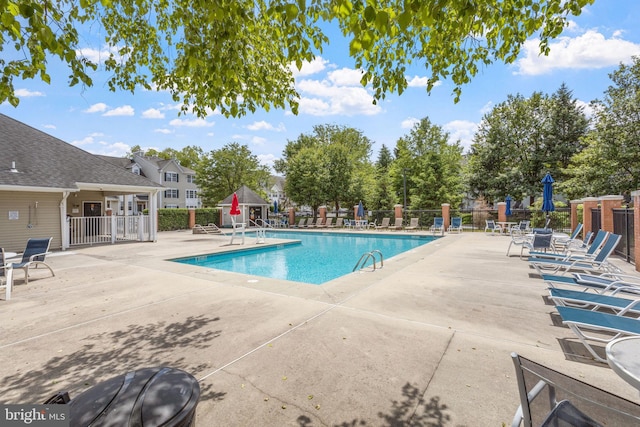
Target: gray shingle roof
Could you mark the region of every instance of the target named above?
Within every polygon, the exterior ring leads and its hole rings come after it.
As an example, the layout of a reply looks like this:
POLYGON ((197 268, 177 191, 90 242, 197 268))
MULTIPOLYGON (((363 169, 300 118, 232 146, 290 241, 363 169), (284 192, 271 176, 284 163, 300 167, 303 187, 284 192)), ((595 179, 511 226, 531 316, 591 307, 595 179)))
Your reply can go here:
POLYGON ((78 183, 85 183, 122 186, 153 187, 163 187, 144 177, 132 173, 126 169, 115 165, 90 153, 0 113, 0 186, 21 186, 64 189, 76 189, 78 183), (13 161, 18 172, 10 172, 13 161))
MULTIPOLYGON (((239 204, 264 205, 270 204, 264 200, 255 192, 244 185, 236 191, 238 198, 239 204)), ((231 205, 233 194, 231 194, 218 204, 220 205, 231 205)))

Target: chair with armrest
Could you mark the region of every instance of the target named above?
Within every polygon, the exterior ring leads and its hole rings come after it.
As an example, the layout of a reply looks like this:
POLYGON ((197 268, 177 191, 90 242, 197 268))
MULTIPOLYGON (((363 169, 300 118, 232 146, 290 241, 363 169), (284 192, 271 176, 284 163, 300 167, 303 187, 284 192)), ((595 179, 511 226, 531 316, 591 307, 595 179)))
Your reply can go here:
POLYGON ((52 238, 31 238, 28 240, 20 262, 12 263, 11 265, 14 270, 21 269, 25 271, 25 284, 28 284, 29 274, 29 270, 32 268, 36 268, 39 266, 44 266, 49 269, 53 276, 56 276, 53 270, 45 261, 45 257, 50 254, 49 249, 52 238))
POLYGON ((530 360, 515 353, 511 354, 515 369, 520 399, 521 403, 512 421, 512 427, 523 425, 524 427, 541 426, 570 427, 580 426, 587 427, 638 425, 640 421, 640 405, 530 360))
POLYGON ((10 300, 13 282, 13 272, 12 265, 6 263, 4 248, 0 248, 0 288, 5 288, 5 299, 6 301, 10 300))

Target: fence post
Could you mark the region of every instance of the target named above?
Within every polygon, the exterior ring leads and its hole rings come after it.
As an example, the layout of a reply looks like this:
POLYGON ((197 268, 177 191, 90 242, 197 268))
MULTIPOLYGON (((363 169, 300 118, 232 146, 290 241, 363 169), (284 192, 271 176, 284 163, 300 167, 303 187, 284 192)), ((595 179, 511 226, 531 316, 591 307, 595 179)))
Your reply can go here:
POLYGON ((111 223, 111 244, 115 244, 117 240, 117 235, 118 231, 117 226, 117 217, 113 215, 111 215, 107 217, 110 219, 111 223))
POLYGON ((292 207, 290 207, 288 213, 288 217, 289 227, 293 227, 296 226, 295 217, 295 209, 292 207))
POLYGON ((447 230, 449 229, 449 225, 451 224, 451 204, 447 203, 443 203, 442 206, 442 220, 444 223, 444 229, 447 230))
MULTIPOLYGON (((582 200, 571 200, 570 203, 570 226, 571 230, 575 230, 578 224, 578 221, 577 208, 580 203, 582 203, 582 200)), ((584 223, 583 225, 582 236, 584 236, 585 232, 584 223)))
MULTIPOLYGON (((188 227, 190 230, 194 228, 195 224, 195 209, 188 209, 188 227)), ((204 225, 208 225, 206 224, 201 224, 204 225)))
POLYGON ((506 212, 506 202, 498 202, 497 204, 498 218, 498 222, 505 222, 507 221, 506 212))
POLYGON ((327 207, 324 205, 319 207, 319 216, 321 219, 323 224, 326 224, 327 211, 327 207))
MULTIPOLYGON (((598 198, 592 197, 588 197, 583 199, 582 198, 583 206, 583 228, 585 231, 595 231, 593 227, 592 221, 591 210, 597 208, 598 204, 598 198)), ((596 224, 598 231, 601 227, 601 224, 596 224)))
POLYGON ((633 199, 634 213, 634 249, 635 265, 636 271, 640 271, 640 190, 636 190, 631 193, 633 199))
POLYGON ((398 218, 403 218, 402 213, 402 205, 394 205, 393 208, 395 212, 395 217, 398 218))
POLYGON ((614 231, 614 216, 613 209, 619 208, 622 206, 623 196, 619 195, 608 195, 600 197, 601 205, 601 228, 606 231, 613 233, 614 231))

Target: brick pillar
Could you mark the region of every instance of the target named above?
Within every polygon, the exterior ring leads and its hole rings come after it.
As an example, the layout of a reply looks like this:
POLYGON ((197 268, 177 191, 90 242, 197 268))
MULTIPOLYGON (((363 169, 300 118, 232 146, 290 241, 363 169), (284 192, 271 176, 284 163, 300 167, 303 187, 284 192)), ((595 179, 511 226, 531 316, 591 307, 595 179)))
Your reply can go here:
POLYGON ((395 204, 397 205, 394 205, 395 217, 396 218, 403 218, 403 206, 399 204, 395 204))
POLYGON ((450 225, 450 204, 446 203, 444 203, 441 205, 443 221, 445 230, 449 230, 448 229, 450 225))
POLYGON ((291 227, 296 225, 295 214, 295 209, 292 207, 289 208, 288 216, 289 220, 288 218, 289 226, 291 227))
POLYGON ((636 190, 631 193, 634 209, 634 238, 635 266, 636 270, 640 272, 640 190, 636 190))
POLYGON ((602 226, 599 224, 592 224, 591 210, 597 208, 599 199, 593 197, 589 197, 582 200, 583 204, 583 228, 585 232, 595 230, 593 229, 599 230, 602 226))
POLYGON ((622 206, 623 196, 619 195, 608 195, 600 197, 601 207, 601 228, 606 231, 614 233, 614 218, 613 209, 619 208, 622 206))
POLYGON ((322 220, 322 223, 324 223, 326 224, 327 211, 327 207, 325 206, 320 206, 319 209, 319 216, 322 220))
POLYGON ((506 202, 499 202, 497 203, 498 215, 498 222, 505 222, 507 221, 506 210, 506 202))
MULTIPOLYGON (((570 226, 571 230, 575 230, 578 224, 579 220, 578 221, 577 209, 578 205, 582 203, 582 200, 571 200, 570 203, 570 226)), ((584 223, 583 225, 582 235, 583 237, 585 233, 584 229, 584 223)))
MULTIPOLYGON (((192 229, 195 225, 195 209, 188 209, 188 225, 189 229, 192 229)), ((207 224, 202 224, 205 225, 207 224)))

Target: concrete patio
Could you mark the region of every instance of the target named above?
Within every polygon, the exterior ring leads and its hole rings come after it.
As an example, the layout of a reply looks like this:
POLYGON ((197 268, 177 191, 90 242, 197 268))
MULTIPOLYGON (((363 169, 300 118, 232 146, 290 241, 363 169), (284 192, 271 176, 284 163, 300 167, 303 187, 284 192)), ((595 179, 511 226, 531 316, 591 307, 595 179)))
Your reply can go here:
MULTIPOLYGON (((39 403, 57 391, 68 390, 72 397, 101 381, 140 367, 167 365, 188 371, 199 380, 202 392, 197 411, 197 426, 497 426, 510 423, 519 401, 510 352, 514 352, 634 401, 640 401, 637 391, 617 376, 608 366, 593 361, 568 328, 560 327, 552 305, 545 304, 546 286, 518 256, 505 257, 509 238, 480 233, 453 234, 386 261, 383 269, 351 274, 320 286, 281 281, 206 269, 167 261, 171 258, 228 250, 228 237, 180 232, 160 232, 157 243, 133 243, 75 249, 47 258, 57 275, 51 278, 46 269, 34 269, 28 286, 22 284, 22 272, 17 272, 12 300, 0 302, 0 347, 4 362, 0 367, 0 389, 3 403, 39 403)), ((634 267, 616 259, 615 263, 631 274, 634 267)), ((256 238, 248 237, 246 246, 253 246, 256 238)))

